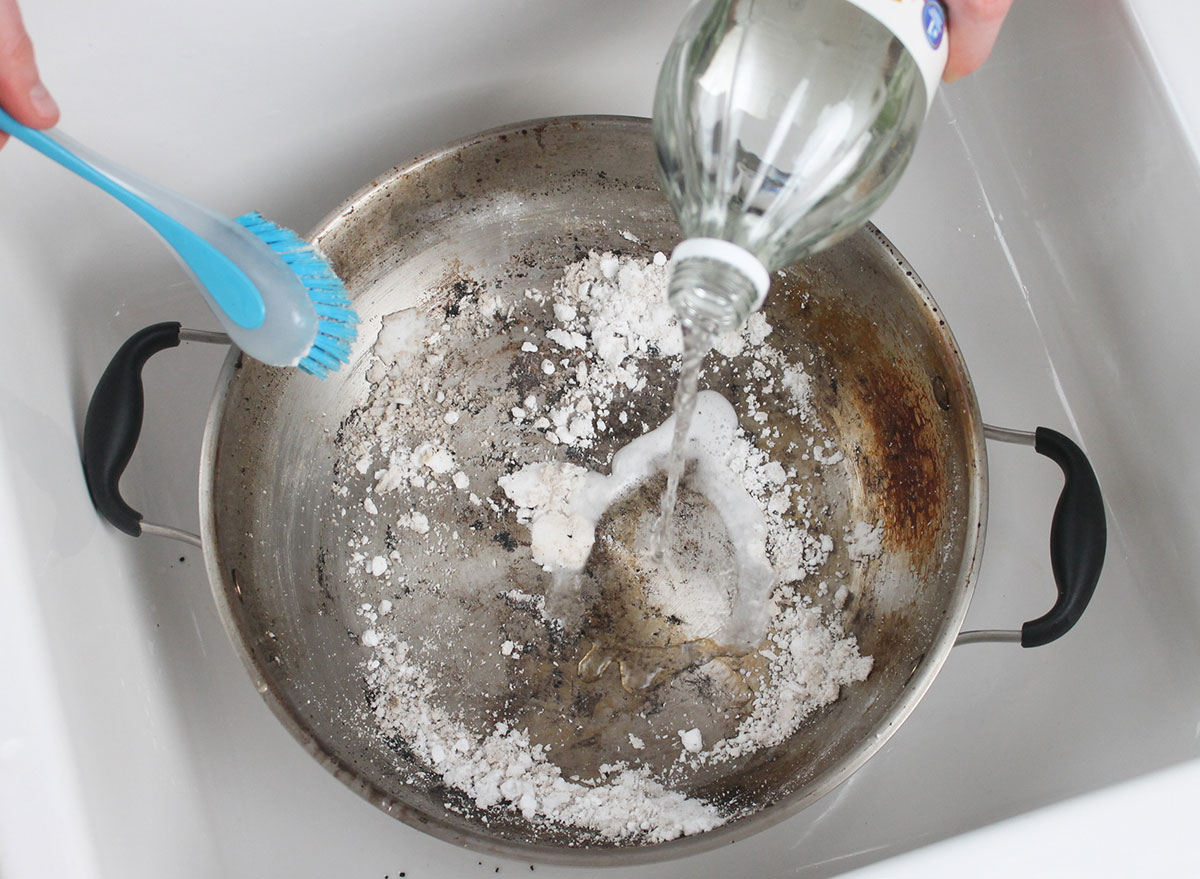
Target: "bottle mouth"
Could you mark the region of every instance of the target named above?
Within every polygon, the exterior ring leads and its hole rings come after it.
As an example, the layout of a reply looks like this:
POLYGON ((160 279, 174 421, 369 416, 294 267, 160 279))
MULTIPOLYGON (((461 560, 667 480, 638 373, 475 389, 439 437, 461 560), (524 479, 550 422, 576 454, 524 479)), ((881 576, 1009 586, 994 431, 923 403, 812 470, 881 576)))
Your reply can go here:
POLYGON ((692 237, 684 240, 673 250, 671 260, 673 270, 677 263, 692 259, 706 259, 724 263, 736 270, 752 284, 755 292, 755 298, 750 309, 751 312, 760 308, 769 290, 770 280, 769 273, 765 266, 757 256, 745 248, 727 240, 708 237, 692 237))
POLYGON ((672 253, 668 298, 682 326, 713 337, 740 329, 750 315, 762 305, 769 287, 769 273, 760 260, 745 248, 722 239, 706 238, 690 238, 679 244, 672 253))

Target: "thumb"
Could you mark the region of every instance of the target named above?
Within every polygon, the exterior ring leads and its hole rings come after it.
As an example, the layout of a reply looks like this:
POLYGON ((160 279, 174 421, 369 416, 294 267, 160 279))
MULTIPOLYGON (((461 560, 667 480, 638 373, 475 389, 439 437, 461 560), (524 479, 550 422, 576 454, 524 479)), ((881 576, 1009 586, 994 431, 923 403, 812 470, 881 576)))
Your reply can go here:
POLYGON ((26 32, 15 0, 0 0, 0 105, 19 121, 32 127, 45 128, 57 123, 59 115, 58 107, 41 80, 36 66, 32 44, 26 32))
POLYGON ((999 34, 1003 22, 1012 4, 1012 0, 948 0, 950 44, 949 55, 944 76, 945 81, 951 82, 978 69, 988 58, 999 34))

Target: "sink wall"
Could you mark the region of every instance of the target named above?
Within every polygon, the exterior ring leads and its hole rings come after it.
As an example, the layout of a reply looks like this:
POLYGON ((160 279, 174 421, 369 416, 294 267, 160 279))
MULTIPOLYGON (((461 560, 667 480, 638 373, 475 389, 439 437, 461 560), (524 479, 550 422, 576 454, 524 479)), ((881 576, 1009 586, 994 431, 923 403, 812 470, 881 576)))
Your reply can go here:
MULTIPOLYGON (((1200 475, 1190 441, 1196 433, 1199 311, 1190 264, 1200 207, 1198 167, 1134 19, 1117 0, 1018 3, 990 65, 938 98, 908 175, 876 219, 937 297, 966 355, 986 421, 1026 429, 1042 423, 1078 437, 1093 458, 1110 506, 1109 562, 1092 607, 1069 637, 1038 651, 997 644, 958 648, 913 716, 875 759, 836 792, 784 824, 710 855, 612 875, 830 875, 1196 756, 1200 611, 1195 581, 1200 475)), ((130 332, 162 319, 208 328, 214 323, 158 241, 112 202, 15 143, 0 153, 0 276, 10 328, 0 378, 0 503, 4 557, 0 662, 16 672, 3 686, 0 863, 14 875, 139 876, 473 876, 529 869, 440 844, 372 809, 309 759, 275 720, 249 683, 216 615, 198 554, 171 542, 127 539, 95 518, 76 463, 86 398, 112 352, 130 332)), ((25 6, 47 82, 64 108, 64 129, 133 168, 234 215, 250 208, 305 230, 378 172, 456 137, 514 120, 569 113, 648 113, 657 63, 686 3, 564 0, 339 3, 130 2, 107 7, 70 0, 25 6)), ((1022 448, 992 446, 989 542, 967 627, 1012 628, 1044 611, 1054 598, 1045 543, 1060 480, 1055 466, 1022 448)), ((221 351, 188 346, 155 359, 147 370, 147 427, 122 486, 149 519, 195 528, 199 441, 221 351)))

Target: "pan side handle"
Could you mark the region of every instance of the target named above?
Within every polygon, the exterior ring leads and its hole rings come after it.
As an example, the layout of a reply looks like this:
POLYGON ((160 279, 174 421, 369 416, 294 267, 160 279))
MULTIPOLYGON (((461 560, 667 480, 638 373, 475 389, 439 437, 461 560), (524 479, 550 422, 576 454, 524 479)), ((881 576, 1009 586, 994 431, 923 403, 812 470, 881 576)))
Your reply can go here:
POLYGON ((1020 631, 998 630, 976 630, 961 633, 955 643, 1016 642, 1025 647, 1043 646, 1065 635, 1080 618, 1092 598, 1101 573, 1106 552, 1107 530, 1103 498, 1094 470, 1082 449, 1065 435, 1044 426, 1030 432, 985 426, 985 436, 989 439, 1033 446, 1036 452, 1056 462, 1064 474, 1064 485, 1055 508, 1050 531, 1050 559, 1058 595, 1054 606, 1043 616, 1025 623, 1020 631))
POLYGON ((99 514, 121 531, 135 537, 147 534, 170 537, 198 546, 202 544, 198 536, 178 528, 143 521, 143 515, 126 502, 120 492, 120 480, 139 441, 144 413, 144 393, 142 371, 149 359, 161 351, 176 347, 183 341, 230 344, 225 334, 183 329, 178 322, 164 322, 147 327, 132 335, 115 353, 94 389, 85 419, 83 442, 83 469, 89 493, 99 514))

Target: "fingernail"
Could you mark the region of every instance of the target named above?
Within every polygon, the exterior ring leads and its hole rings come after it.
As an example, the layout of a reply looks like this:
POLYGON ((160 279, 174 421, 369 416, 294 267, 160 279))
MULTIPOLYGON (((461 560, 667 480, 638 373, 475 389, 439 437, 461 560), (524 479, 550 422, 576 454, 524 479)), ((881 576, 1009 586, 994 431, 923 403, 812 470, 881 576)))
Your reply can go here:
POLYGON ((31 89, 29 93, 30 102, 35 110, 44 117, 53 117, 58 115, 59 109, 55 101, 43 84, 39 81, 31 89))

